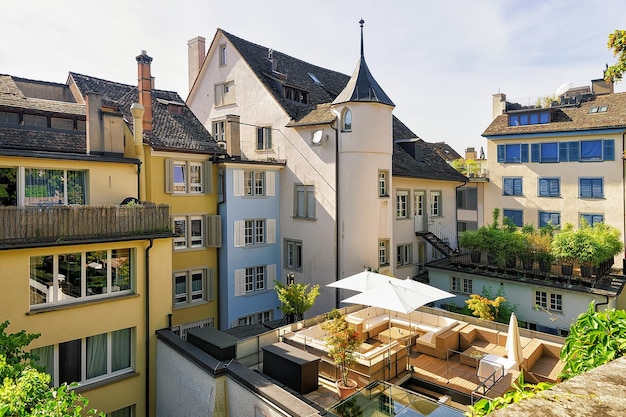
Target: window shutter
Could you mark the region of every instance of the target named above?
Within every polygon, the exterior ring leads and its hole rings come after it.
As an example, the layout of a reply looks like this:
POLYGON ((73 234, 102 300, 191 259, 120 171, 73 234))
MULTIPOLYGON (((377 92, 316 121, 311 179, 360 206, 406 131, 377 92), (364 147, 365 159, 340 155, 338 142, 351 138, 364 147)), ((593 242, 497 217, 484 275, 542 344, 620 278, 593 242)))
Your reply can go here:
POLYGON ((173 193, 173 168, 174 162, 170 159, 166 159, 165 162, 165 192, 170 194, 173 193))
POLYGON ((221 217, 222 216, 216 215, 206 215, 205 218, 206 231, 205 235, 206 245, 208 247, 221 247, 222 245, 221 217))
POLYGON ((497 145, 497 162, 500 163, 504 163, 505 161, 505 149, 504 145, 497 145))
POLYGON ((213 184, 212 180, 213 176, 213 169, 212 165, 213 165, 211 161, 204 161, 202 165, 203 177, 203 194, 209 194, 213 192, 213 184))
POLYGON ((206 284, 207 287, 206 292, 206 296, 208 301, 213 301, 214 299, 215 293, 215 289, 214 291, 215 285, 214 268, 209 268, 205 270, 207 283, 206 284))
POLYGON ((276 266, 277 265, 273 264, 271 265, 267 265, 267 288, 271 290, 275 288, 276 272, 276 266))
POLYGON ((613 160, 615 159, 614 152, 614 141, 615 140, 612 139, 608 140, 604 140, 603 143, 603 160, 613 160))
POLYGON ((267 233, 267 244, 272 244, 276 243, 276 219, 267 219, 266 221, 267 233))
POLYGON ((560 142, 559 145, 559 162, 567 162, 568 160, 568 143, 566 142, 560 142))
POLYGON ((234 186, 233 192, 234 196, 243 196, 244 194, 244 171, 242 170, 234 170, 233 173, 233 188, 234 186))
POLYGON ((540 162, 540 145, 538 144, 531 144, 531 162, 540 162))
POLYGON ((275 188, 276 173, 273 171, 268 171, 265 173, 266 185, 266 196, 275 196, 275 188))
POLYGON ((245 246, 245 221, 238 221, 234 222, 234 247, 241 247, 245 246))
POLYGON ((521 144, 520 146, 521 162, 523 163, 527 163, 529 160, 528 144, 521 144))
POLYGON ((576 162, 579 161, 580 149, 580 142, 576 141, 572 141, 574 142, 568 142, 568 161, 572 162, 576 162))
POLYGON ((235 270, 235 296, 240 296, 245 295, 245 269, 238 269, 240 270, 235 270))

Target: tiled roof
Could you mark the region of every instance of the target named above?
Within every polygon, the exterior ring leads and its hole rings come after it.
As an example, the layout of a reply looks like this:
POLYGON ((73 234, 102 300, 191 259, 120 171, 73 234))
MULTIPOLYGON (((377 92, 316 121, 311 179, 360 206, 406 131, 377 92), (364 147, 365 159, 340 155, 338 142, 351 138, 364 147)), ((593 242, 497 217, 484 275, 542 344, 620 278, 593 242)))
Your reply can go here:
POLYGON ((308 126, 313 125, 328 124, 334 121, 336 117, 331 111, 331 106, 328 102, 324 104, 321 104, 300 119, 301 120, 291 122, 287 124, 287 127, 308 126))
POLYGON ((436 153, 443 159, 448 162, 461 158, 461 156, 449 145, 444 142, 437 142, 431 144, 436 153))
MULTIPOLYGON (((153 129, 151 134, 144 132, 144 140, 157 150, 173 150, 187 152, 218 154, 225 154, 223 150, 218 147, 215 141, 207 130, 187 106, 176 92, 153 89, 152 94, 153 129), (179 103, 183 106, 181 114, 174 114, 167 110, 170 102, 179 103)), ((115 106, 122 113, 132 129, 132 116, 130 112, 130 107, 134 102, 138 102, 138 90, 136 86, 127 85, 75 73, 70 73, 70 77, 76 84, 84 99, 89 92, 95 92, 103 95, 103 103, 115 106)))
POLYGON ((449 181, 467 182, 469 180, 453 168, 438 155, 435 144, 425 142, 421 139, 412 141, 398 142, 394 143, 392 166, 392 175, 397 176, 449 181))
POLYGON ((558 132, 567 132, 619 128, 626 128, 626 93, 617 93, 613 94, 592 97, 591 100, 581 103, 580 106, 549 108, 552 113, 552 123, 518 126, 508 126, 508 115, 504 114, 496 117, 483 133, 484 137, 503 135, 532 134, 538 134, 558 132), (591 107, 609 106, 606 112, 590 113, 591 107))
POLYGON ((68 131, 27 126, 18 126, 10 127, 5 125, 0 130, 0 148, 24 151, 43 151, 63 153, 82 154, 86 154, 86 133, 77 131, 68 131))
POLYGON ((26 97, 13 80, 13 77, 9 75, 0 75, 0 107, 5 108, 14 108, 22 110, 29 110, 35 113, 50 113, 58 115, 85 116, 85 106, 80 104, 53 100, 47 100, 38 98, 26 97))

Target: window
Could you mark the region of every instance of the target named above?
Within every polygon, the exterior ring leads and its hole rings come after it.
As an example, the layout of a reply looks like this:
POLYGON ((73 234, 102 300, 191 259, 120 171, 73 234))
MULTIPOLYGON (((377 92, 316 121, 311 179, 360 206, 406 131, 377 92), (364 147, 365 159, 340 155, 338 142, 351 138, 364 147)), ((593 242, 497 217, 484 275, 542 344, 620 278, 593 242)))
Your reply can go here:
POLYGON ((561 294, 549 293, 545 291, 535 291, 535 304, 542 308, 546 310, 553 311, 559 313, 563 313, 563 297, 561 294))
POLYGON ((342 131, 348 132, 352 130, 352 115, 351 110, 347 109, 345 109, 342 116, 342 131))
POLYGON ((405 266, 409 266, 413 264, 413 246, 414 245, 410 244, 397 245, 397 254, 396 265, 399 267, 405 266))
POLYGON ((523 212, 522 210, 518 210, 504 209, 503 212, 503 217, 507 217, 508 218, 518 227, 522 227, 523 225, 523 212))
POLYGON ((580 198, 604 198, 603 187, 603 178, 579 178, 579 194, 580 198))
POLYGON ((24 114, 23 117, 23 125, 28 126, 42 127, 47 128, 48 126, 48 121, 46 116, 28 114, 24 114))
POLYGON ((192 161, 176 160, 166 159, 166 171, 165 175, 166 185, 166 193, 175 194, 198 194, 211 192, 211 183, 212 165, 210 161, 192 161))
POLYGON ((523 180, 521 177, 504 177, 503 180, 503 185, 502 192, 504 196, 522 196, 523 194, 522 188, 523 180))
POLYGON ((431 216, 436 217, 441 216, 443 215, 442 208, 442 198, 441 191, 431 191, 430 196, 431 194, 431 216))
POLYGON ((264 171, 244 171, 244 196, 262 196, 265 194, 264 177, 264 171))
POLYGON ((135 407, 133 404, 132 406, 128 406, 106 414, 106 417, 134 417, 135 415, 135 407))
POLYGON ((237 326, 242 326, 255 324, 259 324, 273 320, 273 310, 269 310, 241 317, 237 319, 237 326))
POLYGON ((451 291, 464 294, 473 294, 473 283, 472 279, 458 277, 452 276, 451 291))
POLYGON ((293 102, 308 104, 308 97, 309 93, 306 91, 292 87, 288 86, 283 86, 283 91, 284 97, 288 100, 295 101, 293 102))
POLYGON ((223 120, 221 120, 213 122, 213 135, 214 139, 218 142, 225 142, 225 123, 227 123, 223 120))
POLYGON ((265 243, 265 219, 258 219, 254 220, 245 220, 245 244, 246 246, 265 243))
POLYGON ((30 290, 30 307, 41 307, 52 304, 61 304, 88 299, 107 297, 132 292, 134 276, 134 250, 126 248, 99 251, 81 252, 44 256, 34 256, 30 258, 30 272, 29 276, 30 290))
POLYGON ((555 162, 559 162, 558 157, 559 156, 558 143, 554 142, 555 143, 540 143, 540 162, 545 163, 555 162))
POLYGON ((248 219, 246 220, 234 222, 234 247, 241 247, 265 244, 274 244, 276 237, 276 219, 248 219))
POLYGON ((285 264, 285 268, 298 271, 302 271, 302 241, 293 240, 285 239, 284 244, 285 256, 284 254, 285 264))
POLYGON ((204 225, 203 216, 176 216, 174 219, 174 231, 178 236, 174 238, 174 249, 177 250, 183 249, 204 247, 204 225))
POLYGON ((388 197, 388 171, 379 171, 378 174, 378 181, 379 197, 388 197))
POLYGON ((132 371, 133 367, 133 329, 128 328, 61 343, 57 345, 50 345, 33 349, 31 352, 40 357, 35 363, 52 376, 51 384, 55 386, 65 383, 78 382, 82 385, 103 380, 132 371))
POLYGON ((74 130, 74 120, 65 118, 51 117, 51 128, 61 129, 66 130, 74 130))
POLYGON ((242 296, 273 289, 276 278, 276 265, 258 265, 256 266, 247 267, 243 269, 235 270, 235 296, 242 296))
POLYGON ((227 64, 226 45, 227 44, 222 44, 220 45, 219 46, 219 66, 226 66, 227 64))
POLYGON ((230 81, 222 83, 215 85, 215 106, 222 106, 236 103, 235 102, 235 86, 234 81, 230 81))
POLYGON ((538 178, 538 196, 545 197, 560 197, 560 178, 538 178))
POLYGON ((477 188, 473 187, 469 188, 462 187, 462 188, 457 189, 457 208, 465 210, 477 210, 478 206, 477 202, 478 198, 478 192, 477 188))
POLYGON ((79 205, 86 204, 86 171, 79 171, 31 168, 24 168, 24 195, 23 199, 24 205, 70 205, 74 204, 79 205))
POLYGON ((298 218, 302 218, 315 219, 315 207, 316 203, 315 200, 314 185, 295 185, 294 212, 294 217, 298 218))
POLYGON ((20 122, 18 113, 0 111, 0 124, 6 124, 19 125, 20 122))
POLYGON ((551 143, 536 143, 531 145, 531 162, 586 162, 614 160, 615 156, 614 144, 614 140, 600 140, 578 141, 551 143))
POLYGON ((18 168, 0 168, 0 206, 16 206, 18 203, 18 189, 17 185, 18 177, 18 168))
POLYGON ((540 210, 539 215, 539 226, 540 228, 545 226, 549 224, 553 226, 559 226, 560 224, 560 213, 556 212, 541 212, 540 210))
POLYGON ((380 240, 379 243, 379 266, 385 266, 389 265, 389 251, 388 253, 389 245, 389 240, 380 240))
POLYGON ((409 190, 397 190, 396 193, 396 214, 398 219, 405 219, 409 218, 409 190))
POLYGON ((503 144, 501 145, 497 145, 497 162, 502 163, 519 163, 528 162, 528 144, 503 144))
POLYGON ((543 111, 535 112, 531 113, 519 114, 513 114, 509 115, 509 126, 518 126, 540 124, 550 123, 550 115, 549 111, 545 110, 543 111))
POLYGON ((581 214, 580 217, 586 221, 588 225, 592 226, 596 224, 597 223, 603 223, 604 221, 604 215, 600 214, 581 214))
POLYGON ((198 270, 180 271, 174 273, 174 305, 178 307, 214 299, 213 286, 213 269, 196 269, 198 270))
POLYGON ((271 127, 258 127, 257 130, 257 135, 256 150, 270 150, 272 147, 272 131, 271 127))
POLYGON ((477 230, 478 228, 478 223, 473 221, 457 221, 457 232, 462 232, 470 230, 477 230))
POLYGON ((603 140, 591 140, 589 141, 581 141, 580 144, 581 151, 580 158, 581 161, 602 161, 603 153, 603 140))

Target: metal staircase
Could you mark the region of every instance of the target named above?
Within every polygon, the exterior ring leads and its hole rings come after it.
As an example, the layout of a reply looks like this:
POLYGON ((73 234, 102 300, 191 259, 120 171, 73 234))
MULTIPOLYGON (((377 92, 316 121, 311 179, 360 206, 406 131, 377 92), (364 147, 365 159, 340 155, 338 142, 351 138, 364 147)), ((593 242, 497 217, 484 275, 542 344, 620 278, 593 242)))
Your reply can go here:
POLYGON ((417 231, 416 236, 421 237, 426 241, 432 245, 436 250, 443 254, 446 258, 450 258, 454 254, 458 253, 458 251, 450 247, 449 243, 441 239, 433 233, 429 231, 417 231))

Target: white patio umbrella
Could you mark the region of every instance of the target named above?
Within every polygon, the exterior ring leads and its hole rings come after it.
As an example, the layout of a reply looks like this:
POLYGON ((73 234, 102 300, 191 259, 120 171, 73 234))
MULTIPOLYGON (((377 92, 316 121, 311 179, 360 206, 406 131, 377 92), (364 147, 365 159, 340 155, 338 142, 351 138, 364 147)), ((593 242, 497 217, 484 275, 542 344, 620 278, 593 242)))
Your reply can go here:
POLYGON ((366 270, 358 273, 326 285, 328 287, 344 289, 360 292, 363 292, 375 287, 386 284, 391 277, 378 273, 366 270))
MULTIPOLYGON (((368 290, 342 300, 342 302, 348 303, 365 305, 387 309, 389 316, 389 329, 391 329, 391 311, 409 313, 426 304, 445 298, 453 297, 455 295, 425 284, 409 279, 402 280, 388 277, 386 284, 376 286, 368 290)), ((389 362, 391 355, 391 347, 389 344, 389 362)))
POLYGON ((507 334, 507 341, 505 346, 507 354, 508 359, 515 360, 516 364, 513 369, 518 371, 523 361, 523 348, 522 348, 519 330, 518 323, 515 313, 512 313, 510 319, 509 326, 507 334))

